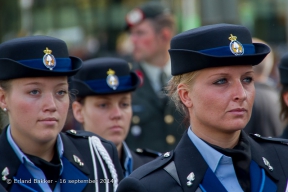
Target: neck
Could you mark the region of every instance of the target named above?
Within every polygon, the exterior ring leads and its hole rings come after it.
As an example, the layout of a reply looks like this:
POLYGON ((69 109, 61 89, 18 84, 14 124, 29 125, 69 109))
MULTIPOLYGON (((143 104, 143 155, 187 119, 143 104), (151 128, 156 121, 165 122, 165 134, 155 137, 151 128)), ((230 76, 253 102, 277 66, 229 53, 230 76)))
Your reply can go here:
POLYGON ((237 144, 238 143, 241 131, 242 130, 240 130, 233 132, 228 132, 210 131, 205 131, 201 129, 193 128, 192 129, 193 133, 199 137, 200 138, 211 144, 218 146, 222 148, 234 148, 237 144))
POLYGON ((55 148, 54 148, 56 141, 56 139, 47 143, 41 143, 30 139, 26 139, 22 137, 18 137, 17 134, 13 134, 12 128, 11 130, 11 135, 14 141, 17 145, 22 151, 22 152, 27 154, 36 156, 45 160, 49 162, 51 161, 53 157, 55 152, 55 148))
POLYGON ((146 60, 146 62, 154 66, 161 67, 159 68, 164 68, 168 62, 169 60, 169 55, 167 50, 167 52, 168 53, 158 54, 155 56, 146 60))

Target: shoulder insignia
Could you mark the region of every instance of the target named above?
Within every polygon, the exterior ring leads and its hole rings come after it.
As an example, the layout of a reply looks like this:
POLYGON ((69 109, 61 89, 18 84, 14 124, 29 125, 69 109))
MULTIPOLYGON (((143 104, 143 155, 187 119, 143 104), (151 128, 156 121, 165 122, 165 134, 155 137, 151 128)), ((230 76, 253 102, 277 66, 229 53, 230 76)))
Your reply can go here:
POLYGON ((258 134, 254 134, 250 133, 249 135, 255 140, 259 140, 266 141, 270 142, 277 143, 285 145, 288 145, 288 139, 280 138, 264 137, 262 137, 262 136, 258 134))
POLYGON ((138 149, 135 150, 136 154, 141 154, 153 157, 157 157, 162 155, 162 153, 149 149, 136 148, 138 149))

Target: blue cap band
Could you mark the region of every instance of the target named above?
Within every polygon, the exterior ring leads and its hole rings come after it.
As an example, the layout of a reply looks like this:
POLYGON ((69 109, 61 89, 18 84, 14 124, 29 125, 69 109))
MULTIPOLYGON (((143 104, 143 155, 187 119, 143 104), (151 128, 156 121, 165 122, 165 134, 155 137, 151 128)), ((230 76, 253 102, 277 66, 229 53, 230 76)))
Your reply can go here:
MULTIPOLYGON (((56 65, 53 69, 52 71, 56 71, 63 72, 67 71, 72 70, 71 61, 71 59, 69 58, 57 58, 56 61, 56 65)), ((36 69, 45 70, 49 70, 43 63, 43 59, 33 59, 29 60, 21 60, 17 61, 24 65, 28 67, 30 67, 36 69)))
MULTIPOLYGON (((224 47, 210 48, 212 49, 200 50, 199 52, 209 55, 216 56, 225 56, 234 55, 231 51, 229 46, 222 46, 224 47)), ((255 54, 255 48, 253 44, 243 44, 244 49, 244 53, 243 55, 255 54)))
POLYGON ((116 91, 123 91, 131 89, 132 85, 132 83, 131 76, 123 76, 119 77, 118 75, 119 85, 114 91, 111 87, 110 88, 107 84, 106 79, 91 80, 85 81, 84 82, 94 91, 98 93, 112 93, 116 91))

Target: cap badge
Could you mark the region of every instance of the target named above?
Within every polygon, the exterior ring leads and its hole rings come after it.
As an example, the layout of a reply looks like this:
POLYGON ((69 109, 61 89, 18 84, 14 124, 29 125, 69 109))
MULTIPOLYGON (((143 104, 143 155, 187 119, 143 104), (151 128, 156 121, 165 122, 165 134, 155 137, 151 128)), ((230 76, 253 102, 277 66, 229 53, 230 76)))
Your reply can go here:
POLYGON ((134 9, 127 14, 126 19, 127 23, 130 25, 134 25, 138 23, 142 20, 143 20, 144 16, 143 12, 138 8, 137 8, 135 9, 134 9))
POLYGON ((242 44, 238 41, 237 40, 237 36, 233 36, 231 33, 230 36, 228 39, 231 41, 229 46, 231 51, 235 56, 242 55, 244 54, 244 48, 242 44))
POLYGON ((42 51, 46 54, 43 56, 43 62, 45 66, 51 70, 53 70, 53 69, 56 65, 56 61, 55 57, 51 54, 52 52, 52 50, 49 50, 46 46, 46 50, 42 51))
POLYGON ((114 90, 116 90, 119 85, 119 81, 117 76, 115 75, 115 71, 111 69, 110 68, 107 72, 108 75, 106 79, 107 85, 114 90))

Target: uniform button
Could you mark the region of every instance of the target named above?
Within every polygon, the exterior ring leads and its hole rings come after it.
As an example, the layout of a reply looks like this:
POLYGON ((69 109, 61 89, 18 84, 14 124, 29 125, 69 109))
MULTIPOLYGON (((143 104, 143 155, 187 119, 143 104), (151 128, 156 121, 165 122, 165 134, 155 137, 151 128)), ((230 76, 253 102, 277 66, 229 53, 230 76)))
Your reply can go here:
POLYGON ((175 142, 175 137, 172 135, 167 135, 166 138, 166 142, 171 145, 173 145, 175 142))
POLYGON ((131 128, 131 134, 136 137, 137 136, 141 135, 142 130, 140 126, 138 125, 133 125, 131 128))
POLYGON ((170 124, 173 123, 174 119, 172 115, 166 115, 164 118, 164 120, 166 124, 170 124))
POLYGON ((135 115, 132 117, 132 123, 135 124, 139 124, 140 120, 139 116, 135 115))
POLYGON ((253 134, 256 135, 254 136, 261 137, 261 135, 259 134, 253 134))
POLYGON ((76 134, 77 133, 76 130, 72 129, 69 131, 73 134, 76 134))

